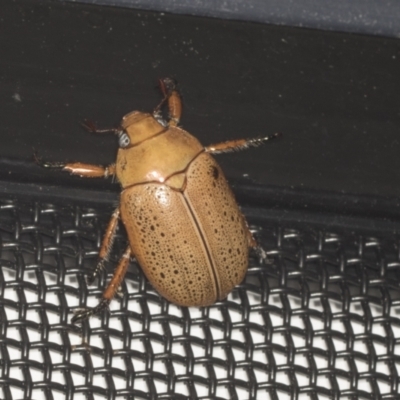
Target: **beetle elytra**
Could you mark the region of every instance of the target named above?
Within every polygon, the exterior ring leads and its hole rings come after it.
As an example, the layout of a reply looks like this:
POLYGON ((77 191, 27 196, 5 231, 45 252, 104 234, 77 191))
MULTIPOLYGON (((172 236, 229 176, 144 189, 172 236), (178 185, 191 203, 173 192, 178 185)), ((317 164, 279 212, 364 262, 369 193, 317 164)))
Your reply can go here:
POLYGON ((118 135, 119 148, 115 164, 106 167, 80 163, 46 162, 36 157, 37 163, 44 167, 58 168, 83 177, 103 177, 116 176, 122 188, 119 205, 112 216, 103 239, 96 268, 88 279, 89 284, 101 273, 109 256, 119 219, 123 222, 130 242, 96 308, 78 309, 72 319, 73 323, 79 322, 106 309, 123 281, 131 258, 135 257, 143 271, 156 290, 169 301, 182 306, 206 306, 223 299, 243 280, 248 267, 249 249, 254 248, 263 260, 267 257, 252 235, 221 169, 211 155, 245 149, 252 146, 257 146, 280 135, 276 134, 260 138, 234 140, 203 147, 196 138, 178 126, 182 109, 180 96, 172 79, 166 78, 159 81, 163 98, 152 114, 135 111, 124 116, 119 127, 115 129, 99 130, 90 122, 85 122, 86 129, 92 132, 110 132, 118 135), (166 103, 169 110, 169 120, 162 119, 161 109, 166 103))

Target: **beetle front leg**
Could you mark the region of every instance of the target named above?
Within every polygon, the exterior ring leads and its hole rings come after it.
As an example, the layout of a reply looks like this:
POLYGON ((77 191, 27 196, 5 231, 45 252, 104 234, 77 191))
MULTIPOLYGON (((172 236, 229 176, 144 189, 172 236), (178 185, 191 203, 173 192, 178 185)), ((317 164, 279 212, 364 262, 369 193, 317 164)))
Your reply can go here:
POLYGON ((171 78, 164 78, 159 80, 159 86, 161 91, 164 96, 160 103, 155 109, 153 113, 156 119, 161 118, 161 109, 166 101, 168 105, 169 115, 169 126, 174 127, 178 125, 181 117, 182 111, 182 102, 181 97, 177 89, 177 85, 175 80, 171 78))
POLYGON ((77 175, 81 177, 94 178, 107 178, 115 175, 115 164, 112 164, 106 167, 97 165, 87 164, 77 162, 75 163, 69 163, 65 164, 62 170, 68 172, 73 175, 77 175))
POLYGON ((120 209, 116 209, 112 215, 104 235, 99 253, 99 257, 98 262, 95 268, 91 274, 87 279, 88 284, 92 284, 96 278, 105 268, 105 263, 108 259, 115 237, 117 227, 120 213, 120 209))
POLYGON ((44 161, 40 156, 39 158, 35 152, 34 154, 34 159, 37 165, 45 168, 54 169, 60 169, 68 172, 73 175, 77 175, 82 177, 95 178, 107 178, 111 176, 115 175, 115 164, 112 164, 106 167, 91 164, 87 164, 78 162, 73 163, 55 162, 44 161))
POLYGON ((74 324, 81 322, 86 319, 94 315, 101 313, 106 309, 107 309, 111 301, 114 297, 122 283, 127 271, 129 264, 130 258, 132 253, 129 245, 125 252, 121 258, 112 278, 110 282, 107 287, 103 293, 102 298, 98 305, 93 308, 89 308, 77 309, 74 316, 70 321, 74 324))
POLYGON ((205 151, 209 153, 214 154, 224 153, 243 150, 247 149, 251 147, 257 147, 263 144, 268 141, 276 138, 282 135, 280 133, 276 133, 265 137, 246 139, 241 139, 228 141, 212 145, 205 147, 205 151))

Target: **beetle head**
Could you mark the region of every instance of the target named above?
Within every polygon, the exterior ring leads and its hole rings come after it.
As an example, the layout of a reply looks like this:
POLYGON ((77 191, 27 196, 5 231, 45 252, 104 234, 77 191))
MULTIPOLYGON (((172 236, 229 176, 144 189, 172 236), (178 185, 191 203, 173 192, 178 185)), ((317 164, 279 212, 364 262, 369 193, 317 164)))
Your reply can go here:
POLYGON ((124 116, 121 122, 122 129, 119 133, 119 146, 123 149, 129 148, 160 133, 166 129, 161 123, 150 114, 134 111, 124 116))

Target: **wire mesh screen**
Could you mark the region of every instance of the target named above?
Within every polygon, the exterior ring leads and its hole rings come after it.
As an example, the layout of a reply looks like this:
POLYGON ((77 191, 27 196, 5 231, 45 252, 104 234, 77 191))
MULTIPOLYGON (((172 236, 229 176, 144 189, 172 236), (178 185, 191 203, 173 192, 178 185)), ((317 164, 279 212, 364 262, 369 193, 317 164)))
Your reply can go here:
POLYGON ((271 399, 325 398, 399 399, 400 353, 400 269, 399 240, 392 236, 371 237, 355 233, 332 233, 311 226, 298 228, 250 221, 263 247, 268 250, 270 265, 261 265, 252 257, 246 280, 225 300, 207 308, 181 308, 169 303, 157 294, 133 261, 119 297, 111 303, 110 312, 86 321, 81 329, 70 323, 73 310, 78 307, 96 305, 117 261, 126 244, 124 229, 120 227, 107 273, 91 287, 86 284, 85 277, 96 264, 99 245, 112 208, 95 209, 81 206, 3 201, 0 210, 1 269, 0 275, 1 355, 0 398, 7 399, 271 399))

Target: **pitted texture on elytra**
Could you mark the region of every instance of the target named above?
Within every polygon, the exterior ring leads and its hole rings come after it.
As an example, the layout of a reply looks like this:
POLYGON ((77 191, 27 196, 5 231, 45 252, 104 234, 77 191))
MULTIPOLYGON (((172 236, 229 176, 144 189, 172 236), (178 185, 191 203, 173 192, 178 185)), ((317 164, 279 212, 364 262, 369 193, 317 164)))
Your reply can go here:
MULTIPOLYGON (((115 204, 106 209, 84 208, 68 204, 22 203, 0 202, 0 398, 8 400, 31 399, 116 399, 141 400, 172 399, 177 400, 198 399, 339 399, 398 400, 400 388, 400 242, 398 236, 388 234, 364 235, 355 228, 347 228, 343 234, 330 233, 328 226, 299 226, 297 221, 286 221, 286 227, 275 221, 263 222, 260 215, 250 222, 263 229, 256 235, 263 247, 269 251, 270 265, 262 267, 252 258, 244 283, 234 290, 227 300, 201 309, 176 307, 158 295, 136 265, 132 264, 122 288, 123 298, 112 301, 110 311, 83 324, 83 339, 89 348, 78 345, 81 341, 70 321, 73 308, 96 304, 106 283, 104 278, 89 287, 85 279, 95 265, 101 240, 115 204)), ((126 245, 124 230, 121 226, 108 267, 108 280, 126 245)), ((256 210, 246 209, 254 215, 256 210)))
POLYGON ((133 187, 126 190, 121 194, 121 217, 125 224, 132 250, 143 270, 156 289, 165 297, 176 304, 187 305, 208 305, 215 302, 217 291, 215 285, 211 264, 201 236, 184 199, 182 193, 175 191, 164 185, 152 183, 133 187))
POLYGON ((184 194, 194 214, 207 245, 210 251, 220 289, 220 300, 224 299, 235 286, 242 282, 247 270, 249 247, 246 223, 237 204, 221 169, 214 159, 208 153, 203 153, 192 162, 187 172, 187 185, 184 194))

